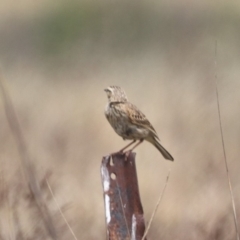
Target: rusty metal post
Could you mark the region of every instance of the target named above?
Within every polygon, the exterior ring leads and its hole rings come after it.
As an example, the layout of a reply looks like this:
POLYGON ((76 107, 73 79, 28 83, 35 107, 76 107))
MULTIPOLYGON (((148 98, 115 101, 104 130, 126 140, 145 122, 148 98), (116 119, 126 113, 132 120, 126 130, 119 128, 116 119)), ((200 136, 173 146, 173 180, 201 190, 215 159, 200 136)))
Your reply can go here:
POLYGON ((145 228, 144 218, 142 205, 140 199, 135 162, 135 153, 131 153, 129 156, 122 154, 117 154, 110 156, 103 157, 101 168, 102 181, 103 185, 105 206, 105 212, 107 228, 107 240, 141 240, 144 234, 145 228))

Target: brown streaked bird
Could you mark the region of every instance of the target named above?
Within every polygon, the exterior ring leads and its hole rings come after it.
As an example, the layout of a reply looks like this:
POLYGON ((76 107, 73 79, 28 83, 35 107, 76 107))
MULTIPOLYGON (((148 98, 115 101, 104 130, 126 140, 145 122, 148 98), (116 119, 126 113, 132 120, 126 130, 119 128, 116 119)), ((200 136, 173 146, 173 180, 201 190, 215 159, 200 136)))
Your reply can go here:
POLYGON ((125 91, 121 87, 115 86, 109 86, 108 88, 104 89, 107 94, 108 102, 105 108, 105 115, 111 125, 117 134, 121 136, 125 140, 134 140, 125 147, 118 152, 122 152, 138 140, 139 142, 133 147, 128 151, 132 151, 134 149, 145 140, 151 143, 160 151, 164 158, 172 161, 174 160, 170 153, 160 144, 160 140, 155 130, 144 114, 134 105, 128 101, 125 91))

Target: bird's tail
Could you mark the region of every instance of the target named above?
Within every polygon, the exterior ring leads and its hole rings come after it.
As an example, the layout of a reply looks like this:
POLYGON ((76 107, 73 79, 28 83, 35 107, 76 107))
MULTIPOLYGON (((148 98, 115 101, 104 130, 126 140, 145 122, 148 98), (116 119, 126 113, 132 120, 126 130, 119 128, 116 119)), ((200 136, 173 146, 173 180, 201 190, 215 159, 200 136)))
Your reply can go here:
POLYGON ((165 159, 169 160, 174 161, 174 159, 168 151, 160 144, 159 140, 154 137, 153 138, 147 139, 146 140, 153 144, 161 153, 165 159))

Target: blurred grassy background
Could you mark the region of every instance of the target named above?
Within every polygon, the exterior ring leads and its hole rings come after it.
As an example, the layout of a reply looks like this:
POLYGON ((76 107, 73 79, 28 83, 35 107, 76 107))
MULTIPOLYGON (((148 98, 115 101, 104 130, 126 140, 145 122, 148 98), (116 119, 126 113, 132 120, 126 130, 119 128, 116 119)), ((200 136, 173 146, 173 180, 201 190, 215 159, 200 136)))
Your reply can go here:
MULTIPOLYGON (((239 30, 240 18, 240 4, 235 1, 221 1, 217 2, 201 1, 108 1, 36 1, 24 0, 17 4, 13 1, 0 2, 0 60, 3 72, 8 82, 8 88, 25 134, 30 152, 36 164, 40 180, 48 170, 52 171, 51 183, 55 188, 56 197, 60 204, 71 204, 64 212, 79 239, 105 239, 105 222, 100 169, 101 157, 127 144, 116 135, 107 122, 103 113, 107 100, 103 90, 106 86, 115 84, 124 87, 130 100, 144 112, 155 127, 164 145, 175 158, 175 163, 166 162, 154 147, 146 143, 137 148, 137 164, 140 189, 146 222, 149 219, 165 182, 168 168, 172 169, 168 187, 149 234, 149 239, 234 239, 234 225, 221 143, 215 88, 215 41, 218 40, 217 69, 224 136, 231 177, 237 205, 237 214, 239 218, 240 179, 238 158, 240 138, 239 118, 240 88, 240 34, 239 30)), ((24 239, 46 239, 39 234, 37 238, 33 238, 37 223, 32 221, 31 212, 26 203, 25 192, 21 190, 16 197, 17 187, 22 178, 18 152, 4 113, 2 100, 0 100, 0 138, 1 190, 0 211, 1 239, 7 239, 17 233, 17 228, 12 219, 13 212, 17 212, 24 231, 24 239), (16 203, 17 198, 23 200, 16 203)), ((71 239, 66 230, 61 239, 71 239)), ((50 208, 56 208, 53 202, 49 201, 50 208)))

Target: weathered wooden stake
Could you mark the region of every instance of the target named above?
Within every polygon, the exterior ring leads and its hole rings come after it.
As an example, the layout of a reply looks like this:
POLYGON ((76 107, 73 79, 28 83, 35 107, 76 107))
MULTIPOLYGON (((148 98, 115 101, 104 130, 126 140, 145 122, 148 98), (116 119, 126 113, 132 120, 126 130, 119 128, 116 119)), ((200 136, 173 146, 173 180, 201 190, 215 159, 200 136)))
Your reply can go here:
POLYGON ((101 168, 102 181, 103 185, 105 206, 105 212, 107 228, 107 240, 141 240, 144 234, 145 227, 142 204, 141 204, 138 186, 137 176, 135 162, 135 152, 128 155, 122 154, 117 154, 110 156, 103 157, 101 168))

